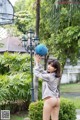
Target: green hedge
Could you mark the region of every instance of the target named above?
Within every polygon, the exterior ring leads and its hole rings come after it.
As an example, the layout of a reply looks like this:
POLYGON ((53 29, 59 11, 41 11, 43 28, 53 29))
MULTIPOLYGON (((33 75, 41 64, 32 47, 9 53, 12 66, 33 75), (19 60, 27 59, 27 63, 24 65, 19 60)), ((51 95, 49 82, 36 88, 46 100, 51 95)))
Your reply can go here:
MULTIPOLYGON (((70 101, 66 99, 61 99, 60 107, 59 120, 76 120, 76 113, 74 104, 70 101)), ((43 101, 36 101, 38 102, 31 103, 29 107, 29 112, 30 120, 42 120, 43 105, 43 101)))

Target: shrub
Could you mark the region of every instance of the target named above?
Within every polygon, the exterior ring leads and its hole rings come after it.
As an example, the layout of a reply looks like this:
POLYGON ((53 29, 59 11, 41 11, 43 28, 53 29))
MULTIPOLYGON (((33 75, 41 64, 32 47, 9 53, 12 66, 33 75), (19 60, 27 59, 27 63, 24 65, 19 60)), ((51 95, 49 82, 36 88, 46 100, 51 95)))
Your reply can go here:
MULTIPOLYGON (((74 104, 70 101, 66 99, 61 99, 60 109, 59 116, 59 120, 75 120, 76 118, 76 113, 74 104)), ((29 107, 29 112, 30 120, 42 120, 43 105, 43 101, 36 101, 38 102, 31 103, 29 107)))
POLYGON ((30 86, 31 81, 30 68, 30 56, 27 54, 22 54, 22 55, 18 53, 13 53, 15 54, 6 52, 5 53, 0 55, 0 103, 4 101, 6 102, 7 101, 14 101, 19 99, 28 100, 30 101, 30 92, 31 90, 30 91, 31 84, 30 86))
POLYGON ((59 120, 75 120, 76 118, 76 109, 74 104, 72 104, 74 103, 67 99, 61 99, 60 110, 59 116, 59 120))
POLYGON ((7 101, 14 101, 19 99, 20 100, 25 100, 30 101, 30 97, 31 95, 30 90, 31 92, 30 87, 31 87, 30 82, 31 82, 30 75, 27 75, 24 73, 17 74, 19 73, 15 74, 17 75, 12 75, 6 76, 8 75, 1 76, 0 74, 0 103, 4 101, 6 102, 7 101))
POLYGON ((0 109, 6 109, 6 105, 8 110, 9 107, 10 111, 12 111, 12 108, 14 113, 16 108, 18 111, 18 108, 20 109, 19 110, 24 108, 24 104, 23 106, 22 104, 21 107, 18 107, 20 104, 17 106, 17 103, 15 104, 16 101, 25 101, 27 105, 25 105, 25 106, 29 106, 29 105, 31 98, 31 82, 30 65, 30 55, 26 54, 12 53, 5 52, 4 54, 0 54, 0 109))
POLYGON ((30 120, 42 120, 42 116, 43 108, 42 110, 43 106, 43 101, 36 101, 38 102, 34 102, 30 104, 29 108, 29 112, 30 120))
POLYGON ((27 108, 28 110, 29 105, 29 101, 20 100, 16 100, 18 101, 6 103, 0 104, 0 110, 10 110, 10 113, 15 113, 21 111, 26 111, 27 108))
POLYGON ((30 74, 30 56, 27 54, 22 54, 22 55, 18 53, 13 53, 15 54, 6 52, 5 53, 0 55, 0 74, 3 74, 1 75, 6 74, 10 74, 14 73, 15 74, 17 72, 28 72, 26 73, 30 74))

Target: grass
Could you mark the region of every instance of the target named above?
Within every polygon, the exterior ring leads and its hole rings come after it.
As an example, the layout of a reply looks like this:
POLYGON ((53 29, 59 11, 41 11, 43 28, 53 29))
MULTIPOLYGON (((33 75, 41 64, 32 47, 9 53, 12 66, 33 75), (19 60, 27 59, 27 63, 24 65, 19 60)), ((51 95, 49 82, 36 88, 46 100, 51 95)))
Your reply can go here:
POLYGON ((76 83, 72 84, 62 84, 60 88, 61 90, 61 92, 64 92, 62 93, 67 92, 80 92, 80 83, 76 83))
POLYGON ((28 117, 28 113, 24 111, 23 112, 19 112, 15 114, 11 114, 11 119, 9 120, 25 120, 23 119, 28 117))
POLYGON ((80 109, 80 96, 78 95, 79 96, 76 95, 77 93, 80 94, 80 83, 76 83, 74 84, 62 84, 60 88, 62 96, 63 97, 65 97, 73 102, 76 108, 76 109, 80 109), (67 94, 68 95, 65 94, 66 92, 67 94), (74 94, 74 95, 71 94, 75 93, 74 94))
POLYGON ((80 109, 80 98, 76 98, 74 99, 70 99, 74 104, 76 108, 76 109, 80 109))
POLYGON ((11 115, 11 120, 24 120, 24 117, 22 117, 15 115, 11 115))

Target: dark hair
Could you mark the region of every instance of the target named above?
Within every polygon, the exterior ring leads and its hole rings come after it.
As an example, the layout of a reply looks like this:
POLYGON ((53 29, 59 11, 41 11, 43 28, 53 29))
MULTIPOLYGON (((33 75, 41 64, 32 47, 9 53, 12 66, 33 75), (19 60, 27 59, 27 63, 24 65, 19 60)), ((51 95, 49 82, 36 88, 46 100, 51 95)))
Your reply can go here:
POLYGON ((51 64, 52 67, 56 68, 55 74, 57 74, 54 76, 58 77, 62 77, 61 76, 60 70, 61 72, 60 66, 60 62, 59 64, 58 60, 54 59, 51 60, 50 61, 49 59, 48 64, 51 64))

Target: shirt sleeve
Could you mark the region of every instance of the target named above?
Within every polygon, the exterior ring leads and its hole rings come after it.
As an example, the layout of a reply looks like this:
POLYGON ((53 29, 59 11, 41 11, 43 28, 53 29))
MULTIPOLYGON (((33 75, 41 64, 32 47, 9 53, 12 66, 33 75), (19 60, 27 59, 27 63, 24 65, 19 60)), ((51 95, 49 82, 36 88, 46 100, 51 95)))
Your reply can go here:
POLYGON ((35 76, 42 79, 46 81, 49 81, 50 77, 50 75, 44 71, 43 67, 41 66, 43 65, 38 64, 34 67, 33 71, 35 76))

